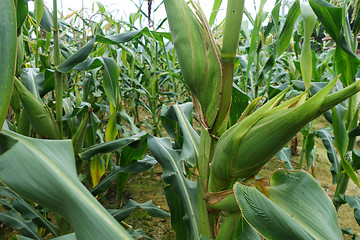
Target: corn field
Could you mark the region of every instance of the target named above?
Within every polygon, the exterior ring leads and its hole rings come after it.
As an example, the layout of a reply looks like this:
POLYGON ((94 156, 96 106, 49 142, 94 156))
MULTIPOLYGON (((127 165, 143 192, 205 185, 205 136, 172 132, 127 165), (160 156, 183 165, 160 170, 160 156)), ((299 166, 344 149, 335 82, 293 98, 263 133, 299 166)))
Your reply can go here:
MULTIPOLYGON (((219 13, 222 0, 210 1, 213 7, 208 19, 197 0, 147 0, 134 3, 138 10, 119 20, 110 7, 97 1, 87 15, 83 8, 64 16, 57 0, 53 0, 53 9, 49 9, 43 0, 0 0, 0 228, 7 228, 11 235, 0 235, 1 239, 115 240, 119 239, 159 239, 148 232, 131 226, 129 217, 137 207, 142 209, 148 218, 163 218, 172 234, 162 238, 182 240, 199 240, 268 239, 272 240, 307 239, 325 240, 360 239, 359 227, 340 226, 339 217, 343 208, 351 209, 351 222, 360 226, 360 186, 358 172, 360 168, 360 142, 359 101, 356 96, 360 89, 360 0, 331 1, 313 0, 276 1, 271 11, 265 11, 265 0, 254 6, 256 14, 248 10, 255 3, 242 0, 227 0, 226 15, 222 20, 219 13), (159 170, 162 178, 157 187, 168 204, 160 207, 151 201, 141 202, 133 200, 127 191, 140 175, 154 178, 159 170), (328 167, 326 174, 330 179, 331 195, 314 171, 321 167, 315 142, 321 142, 328 167), (270 173, 263 171, 277 158, 281 166, 270 173), (158 21, 153 20, 160 8, 166 10, 166 17, 158 21), (349 185, 355 186, 357 195, 349 191, 349 185), (319 119, 324 122, 323 127, 314 124, 319 119), (109 193, 114 193, 113 202, 108 199, 109 193), (34 11, 29 8, 29 2, 34 2, 34 11)), ((144 184, 143 194, 149 194, 144 184)), ((163 227, 155 225, 153 232, 163 227)), ((140 217, 134 221, 145 221, 140 217)))

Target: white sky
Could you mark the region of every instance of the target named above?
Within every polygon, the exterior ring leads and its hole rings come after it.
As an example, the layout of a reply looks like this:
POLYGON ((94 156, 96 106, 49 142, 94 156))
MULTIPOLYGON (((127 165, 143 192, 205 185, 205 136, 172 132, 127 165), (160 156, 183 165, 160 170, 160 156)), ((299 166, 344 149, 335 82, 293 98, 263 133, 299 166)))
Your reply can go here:
MULTIPOLYGON (((83 0, 85 9, 87 7, 87 13, 91 14, 92 10, 92 6, 94 2, 101 2, 106 8, 106 10, 111 11, 113 15, 117 15, 117 19, 128 20, 129 14, 137 11, 137 8, 134 3, 139 4, 145 0, 142 0, 124 0, 83 0)), ((60 12, 62 8, 65 16, 70 13, 69 9, 75 10, 80 10, 82 7, 82 0, 58 0, 58 9, 60 12)), ((213 0, 198 0, 206 16, 209 18, 212 10, 213 0)), ((254 7, 255 3, 258 9, 261 0, 245 0, 245 6, 250 13, 255 14, 254 7)), ((154 20, 155 24, 160 22, 161 20, 165 18, 165 10, 163 4, 159 9, 154 15, 154 20)), ((223 0, 217 19, 219 23, 224 17, 226 8, 227 0, 223 0)), ((264 8, 265 11, 271 11, 274 5, 275 0, 268 0, 264 8)), ((45 4, 52 10, 52 6, 53 0, 44 0, 45 4)), ((160 4, 162 0, 153 0, 153 9, 160 4)), ((145 1, 142 6, 143 11, 147 13, 147 2, 145 1)), ((95 11, 97 10, 97 6, 95 3, 95 11)), ((34 7, 30 5, 30 10, 34 7)), ((29 3, 33 5, 33 2, 29 2, 29 3)))

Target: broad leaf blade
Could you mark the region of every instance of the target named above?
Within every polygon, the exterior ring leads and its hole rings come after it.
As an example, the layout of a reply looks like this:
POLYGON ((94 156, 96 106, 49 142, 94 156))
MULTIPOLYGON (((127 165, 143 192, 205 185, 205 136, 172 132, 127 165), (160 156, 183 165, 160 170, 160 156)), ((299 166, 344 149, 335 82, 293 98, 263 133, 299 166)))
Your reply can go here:
POLYGON ((56 226, 50 222, 50 221, 45 218, 32 207, 17 194, 9 189, 9 188, 4 187, 0 187, 0 196, 5 197, 7 197, 11 199, 11 204, 14 209, 20 213, 27 219, 31 220, 40 226, 51 232, 55 237, 56 235, 56 226))
POLYGON ((286 17, 286 20, 283 28, 277 41, 276 52, 276 56, 278 57, 288 48, 289 44, 291 38, 295 23, 301 11, 300 10, 300 5, 298 0, 296 0, 291 7, 286 17))
POLYGON ((270 181, 271 183, 270 187, 266 188, 264 195, 259 191, 254 188, 245 186, 237 182, 234 186, 234 192, 239 205, 246 220, 258 231, 268 239, 322 239, 327 240, 334 239, 342 239, 342 236, 335 209, 331 201, 314 179, 308 174, 304 172, 292 172, 283 170, 281 171, 276 171, 272 176, 270 181))
POLYGON ((0 156, 0 178, 2 182, 18 193, 64 216, 72 224, 78 239, 132 239, 127 233, 109 214, 78 180, 71 141, 67 140, 63 141, 59 140, 42 140, 25 137, 9 131, 4 130, 0 134, 0 146, 10 138, 18 142, 0 156))
POLYGON ((147 212, 150 216, 155 217, 159 217, 163 218, 166 217, 170 217, 170 214, 162 210, 154 205, 151 200, 147 202, 143 203, 139 203, 135 201, 130 199, 120 210, 114 209, 110 209, 109 211, 116 220, 120 222, 121 221, 128 217, 133 210, 137 207, 141 208, 142 209, 147 212))
POLYGON ((291 162, 291 152, 290 148, 286 147, 283 148, 283 149, 276 154, 276 158, 277 156, 281 161, 285 162, 285 168, 290 170, 294 170, 293 169, 291 162))
POLYGON ((141 138, 147 134, 147 133, 143 131, 133 136, 127 138, 123 138, 108 142, 101 143, 94 145, 91 146, 85 149, 84 150, 79 156, 83 159, 89 159, 96 154, 101 153, 109 153, 122 148, 134 142, 135 141, 139 141, 141 138))
POLYGON ((0 215, 0 221, 15 229, 19 229, 21 233, 26 236, 38 240, 42 240, 42 238, 37 234, 38 229, 35 223, 30 220, 26 220, 14 210, 7 212, 1 212, 0 215))
POLYGON ((327 154, 328 158, 332 165, 330 170, 331 170, 332 175, 333 179, 333 184, 335 184, 337 179, 337 174, 339 170, 340 163, 338 159, 336 154, 336 150, 334 144, 334 139, 331 133, 325 129, 321 129, 314 132, 322 139, 323 144, 327 150, 327 154))
POLYGON ((182 142, 178 142, 179 145, 182 145, 182 149, 180 159, 186 159, 192 166, 196 164, 199 156, 199 150, 200 138, 196 131, 193 128, 190 123, 191 115, 193 107, 192 103, 186 103, 181 105, 174 105, 169 108, 166 112, 162 114, 162 121, 166 130, 168 131, 169 135, 173 137, 175 140, 179 141, 177 134, 180 134, 182 137, 182 142), (179 128, 174 130, 168 120, 175 121, 179 128))
POLYGON ((40 69, 36 68, 23 68, 21 74, 20 74, 23 85, 35 96, 39 99, 41 99, 40 94, 42 91, 43 93, 45 77, 41 71, 40 73, 40 69))
POLYGON ((114 168, 109 175, 108 175, 95 186, 91 191, 91 193, 95 196, 107 190, 116 178, 117 174, 120 173, 137 173, 145 171, 149 169, 158 162, 152 157, 148 156, 144 159, 139 161, 132 161, 128 166, 124 167, 115 166, 114 168))
POLYGON ((170 184, 184 205, 184 210, 186 214, 187 222, 189 229, 190 229, 191 239, 200 239, 199 232, 199 228, 197 220, 197 183, 188 179, 184 175, 184 171, 179 154, 170 147, 171 143, 168 138, 157 138, 150 135, 148 139, 148 145, 156 160, 159 162, 163 169, 163 174, 162 178, 166 183, 170 184))
POLYGON ((17 44, 16 35, 17 25, 15 9, 14 0, 2 0, 0 3, 1 14, 0 15, 0 56, 0 97, 0 130, 5 120, 11 96, 13 85, 15 68, 16 56, 16 42, 17 44))
POLYGON ((323 0, 309 0, 309 2, 312 8, 317 16, 324 26, 326 30, 330 35, 334 41, 337 41, 340 35, 340 31, 342 27, 342 9, 341 7, 337 7, 323 0))
POLYGON ((213 6, 211 14, 209 20, 209 25, 212 26, 215 20, 219 10, 220 6, 222 2, 222 0, 215 0, 213 6))

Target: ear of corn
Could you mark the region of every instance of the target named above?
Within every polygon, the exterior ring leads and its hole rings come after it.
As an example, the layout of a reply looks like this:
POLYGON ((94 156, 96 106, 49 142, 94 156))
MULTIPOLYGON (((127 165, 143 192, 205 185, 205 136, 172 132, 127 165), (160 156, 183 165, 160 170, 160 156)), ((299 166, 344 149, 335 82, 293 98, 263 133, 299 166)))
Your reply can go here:
POLYGON ((16 90, 20 96, 21 102, 24 108, 24 111, 28 119, 35 131, 41 138, 54 139, 58 138, 59 132, 56 122, 54 118, 47 108, 33 95, 28 91, 18 79, 15 79, 15 86, 16 90))
POLYGON ((220 60, 220 54, 211 33, 202 17, 200 8, 195 8, 199 14, 199 20, 194 14, 190 8, 184 0, 164 0, 165 5, 172 36, 180 67, 185 82, 191 90, 195 107, 200 117, 201 122, 204 127, 208 129, 212 128, 218 114, 221 99, 222 77, 222 66, 220 60))
MULTIPOLYGON (((313 119, 329 109, 321 106, 324 104, 331 106, 326 99, 328 94, 336 83, 336 79, 315 95, 302 104, 293 99, 289 100, 292 104, 284 103, 275 108, 269 107, 271 100, 247 118, 239 122, 222 135, 216 146, 210 172, 209 187, 209 191, 216 191, 226 189, 235 178, 247 178, 253 176, 269 160, 288 143, 295 134, 304 126, 313 119)), ((344 96, 333 100, 333 104, 341 102, 341 98, 349 95, 350 91, 348 90, 339 92, 344 96)), ((351 86, 359 92, 360 82, 357 82, 351 86)), ((297 99, 302 98, 299 95, 297 99)))

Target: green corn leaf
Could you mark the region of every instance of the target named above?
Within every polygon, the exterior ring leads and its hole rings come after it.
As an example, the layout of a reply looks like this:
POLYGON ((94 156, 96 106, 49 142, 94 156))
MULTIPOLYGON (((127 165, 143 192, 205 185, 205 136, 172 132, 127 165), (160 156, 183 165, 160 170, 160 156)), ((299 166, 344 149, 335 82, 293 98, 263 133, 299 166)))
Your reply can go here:
POLYGON ((248 61, 247 66, 246 75, 245 79, 249 79, 248 78, 252 64, 255 59, 257 49, 259 44, 259 40, 260 32, 259 30, 261 26, 263 17, 262 16, 263 10, 266 0, 261 0, 260 4, 255 20, 253 27, 254 27, 253 31, 251 33, 251 40, 249 52, 248 57, 248 61))
POLYGON ((54 25, 53 22, 53 16, 51 12, 49 11, 47 7, 44 7, 44 10, 42 18, 40 24, 42 28, 44 28, 45 31, 50 32, 51 32, 54 25))
POLYGON ((345 112, 344 111, 340 111, 337 107, 333 108, 332 109, 332 117, 333 125, 332 123, 333 128, 333 132, 335 137, 335 146, 341 156, 344 157, 346 153, 348 145, 349 139, 345 125, 344 119, 345 115, 344 117, 345 112))
POLYGON ((40 94, 41 93, 43 92, 45 79, 44 74, 37 68, 23 68, 21 73, 20 76, 23 84, 29 91, 30 92, 39 99, 41 99, 40 94))
POLYGON ((14 210, 7 212, 1 212, 0 215, 0 221, 13 228, 16 229, 20 230, 20 231, 23 235, 33 238, 31 239, 42 240, 44 239, 40 237, 38 233, 38 229, 35 223, 30 220, 26 220, 14 210))
POLYGON ((132 143, 122 148, 120 160, 120 166, 124 167, 127 166, 132 163, 132 161, 143 159, 148 148, 147 141, 147 139, 148 135, 142 135, 139 140, 132 143))
POLYGON ((24 56, 25 51, 24 46, 23 36, 21 33, 17 38, 17 48, 16 65, 16 70, 15 75, 18 76, 20 75, 21 69, 24 61, 25 55, 24 56))
POLYGON ((265 189, 263 193, 254 188, 237 183, 234 186, 234 190, 237 201, 244 217, 257 231, 267 239, 315 239, 319 240, 342 239, 342 236, 335 209, 330 199, 324 192, 319 184, 306 172, 293 172, 282 170, 275 172, 271 177, 270 182, 270 186, 265 189))
MULTIPOLYGON (((347 86, 354 82, 357 71, 360 65, 360 60, 352 51, 350 45, 353 44, 345 40, 346 38, 342 29, 343 25, 343 17, 343 8, 334 6, 325 1, 321 0, 308 0, 312 8, 325 28, 332 38, 337 44, 335 55, 335 64, 337 73, 342 75, 340 78, 344 86, 347 86)), ((350 34, 348 30, 346 33, 350 34)), ((348 35, 347 38, 351 38, 348 35)))
POLYGON ((160 217, 162 218, 166 217, 170 217, 170 214, 162 210, 154 205, 151 200, 142 204, 130 199, 120 210, 116 209, 109 209, 110 214, 118 221, 120 222, 124 220, 126 218, 138 207, 142 209, 147 212, 150 216, 155 217, 160 217))
POLYGON ((74 70, 90 70, 98 67, 103 66, 103 85, 105 92, 109 99, 109 100, 113 106, 117 106, 120 96, 119 97, 118 87, 119 73, 119 69, 114 59, 106 57, 96 57, 98 58, 93 58, 85 61, 75 67, 74 66, 74 70))
POLYGON ((305 147, 305 157, 307 165, 307 170, 309 171, 311 167, 312 163, 316 160, 313 157, 313 152, 314 150, 316 154, 316 150, 314 137, 314 133, 309 133, 306 138, 305 147))
POLYGON ((341 74, 340 79, 344 86, 348 86, 349 85, 355 81, 355 77, 358 71, 360 64, 360 59, 350 50, 348 45, 343 36, 341 35, 337 43, 339 45, 336 47, 335 54, 335 63, 336 73, 341 74), (344 50, 347 49, 349 50, 344 50))
POLYGON ((301 11, 300 8, 299 0, 296 0, 291 7, 286 17, 286 20, 283 28, 277 41, 276 48, 276 56, 278 57, 288 48, 292 34, 294 27, 296 21, 301 11))
POLYGON ((232 97, 232 102, 231 106, 229 120, 230 118, 230 124, 231 126, 235 124, 238 120, 249 104, 249 103, 251 100, 249 96, 242 91, 234 84, 233 86, 232 97))
POLYGON ((14 2, 13 0, 2 0, 0 3, 1 14, 0 15, 0 43, 1 41, 0 48, 0 87, 0 130, 5 120, 12 93, 14 77, 15 70, 16 54, 16 42, 17 44, 16 35, 17 23, 14 2))
POLYGON ((170 184, 184 206, 185 216, 187 225, 192 239, 200 239, 199 232, 200 234, 200 228, 198 224, 197 203, 197 183, 186 178, 185 179, 183 165, 180 158, 179 153, 171 148, 171 143, 169 138, 157 138, 149 135, 148 142, 149 147, 155 158, 159 162, 163 169, 163 173, 162 177, 164 181, 168 184, 170 184))
POLYGON ((335 42, 339 39, 340 33, 342 26, 342 9, 341 7, 337 7, 323 0, 309 0, 309 2, 312 8, 317 16, 324 26, 326 30, 330 35, 335 42))
POLYGON ((339 162, 334 144, 334 138, 330 132, 325 129, 320 129, 322 130, 316 130, 315 132, 322 140, 323 144, 327 150, 327 155, 330 162, 332 164, 330 168, 333 180, 333 184, 335 184, 337 180, 337 175, 339 171, 340 166, 340 162, 339 162))
POLYGON ((16 192, 65 217, 73 227, 78 240, 113 239, 132 239, 125 230, 121 227, 80 182, 77 175, 71 140, 44 140, 28 138, 6 130, 3 130, 0 134, 0 179, 6 185, 16 192))
POLYGON ((73 136, 71 140, 72 140, 73 147, 74 149, 74 153, 77 154, 81 152, 84 144, 84 142, 86 131, 87 125, 89 121, 89 114, 87 113, 85 113, 81 121, 81 122, 73 136))
POLYGON ((308 2, 301 1, 300 5, 301 13, 303 19, 304 29, 304 42, 302 48, 300 59, 300 64, 302 76, 305 83, 305 87, 306 89, 310 87, 310 85, 312 77, 312 59, 311 46, 310 39, 317 20, 317 18, 315 14, 311 8, 308 2))
POLYGON ((190 123, 193 106, 191 103, 186 103, 181 105, 173 105, 165 112, 161 115, 163 124, 169 135, 176 139, 176 135, 175 132, 179 133, 181 130, 182 143, 177 143, 182 146, 181 154, 180 159, 186 159, 190 165, 194 166, 197 162, 199 157, 199 151, 200 137, 193 128, 190 123), (170 124, 165 124, 171 121, 175 121, 179 128, 175 129, 171 128, 170 124))
POLYGON ((15 87, 20 97, 23 107, 24 107, 24 111, 29 121, 37 134, 42 138, 47 138, 56 139, 59 134, 59 130, 53 116, 40 100, 31 94, 17 78, 15 81, 15 87))
POLYGON ((293 170, 293 168, 291 162, 291 149, 287 147, 285 147, 279 151, 276 155, 281 161, 285 162, 285 168, 289 170, 293 170))
MULTIPOLYGON (((58 237, 51 239, 53 240, 77 240, 75 233, 70 233, 72 234, 68 234, 58 237)), ((32 238, 30 238, 22 236, 17 236, 17 239, 20 240, 35 240, 32 238)))
POLYGON ((165 196, 169 206, 170 212, 171 210, 171 221, 172 229, 175 231, 177 240, 185 240, 189 239, 189 232, 186 226, 186 224, 184 220, 185 213, 184 206, 181 201, 180 199, 170 185, 167 185, 164 190, 165 196))
POLYGON ((75 233, 70 233, 72 234, 68 234, 52 239, 55 240, 77 240, 75 233))
POLYGON ((340 162, 342 167, 349 178, 359 187, 360 187, 360 184, 356 174, 353 168, 349 162, 344 158, 346 157, 341 156, 341 160, 340 162))
POLYGON ((263 82, 267 73, 271 71, 274 66, 276 62, 275 61, 275 53, 273 52, 267 60, 264 66, 261 70, 258 80, 255 82, 254 86, 260 86, 263 82))
MULTIPOLYGON (((357 11, 357 13, 356 13, 353 25, 353 33, 355 37, 359 32, 360 30, 360 11, 357 11)), ((360 3, 358 0, 357 2, 357 6, 354 8, 357 8, 359 10, 360 8, 360 3)))
POLYGON ((76 110, 74 110, 73 103, 70 98, 64 98, 63 101, 63 107, 65 115, 62 120, 66 120, 71 134, 70 136, 73 136, 77 130, 77 123, 76 118, 73 117, 73 115, 76 110))
POLYGON ((83 150, 84 151, 80 154, 80 158, 86 160, 84 159, 89 159, 93 156, 99 153, 109 153, 120 149, 123 148, 136 141, 140 141, 143 136, 147 136, 146 132, 143 131, 133 136, 127 138, 123 138, 115 140, 108 142, 101 143, 94 145, 91 146, 83 150))
POLYGON ((340 197, 343 199, 348 203, 350 207, 354 209, 354 216, 358 224, 360 224, 360 197, 358 197, 345 195, 340 197))
POLYGON ((31 220, 39 226, 40 226, 49 231, 55 236, 57 236, 56 231, 57 227, 39 213, 17 194, 9 189, 9 188, 4 187, 0 187, 0 196, 10 198, 11 200, 11 207, 14 209, 27 219, 31 220))
POLYGON ((94 46, 95 42, 111 45, 116 44, 127 42, 131 40, 139 37, 144 34, 152 37, 156 37, 163 36, 167 38, 171 38, 165 33, 150 32, 148 28, 143 29, 119 34, 115 35, 105 36, 98 35, 90 41, 84 46, 59 65, 57 69, 58 71, 63 73, 71 71, 76 65, 84 61, 90 54, 94 46))
POLYGON ((275 27, 277 33, 279 31, 280 25, 278 24, 279 20, 279 14, 281 5, 282 5, 280 0, 276 0, 274 4, 275 4, 271 12, 271 20, 272 22, 267 25, 269 26, 270 24, 275 27))
POLYGON ((209 25, 211 26, 213 25, 217 15, 222 2, 222 0, 215 0, 213 6, 211 14, 209 20, 209 25))
POLYGON ((138 160, 133 161, 127 166, 125 167, 115 166, 109 175, 108 175, 102 180, 92 189, 91 188, 91 193, 95 196, 96 196, 103 192, 107 190, 114 181, 115 180, 118 173, 136 173, 143 172, 149 169, 158 162, 152 157, 148 156, 143 159, 144 160, 136 161, 138 160))
POLYGON ((226 217, 226 218, 222 223, 217 235, 216 236, 215 240, 230 239, 236 239, 236 231, 237 229, 243 227, 240 225, 242 222, 242 217, 240 213, 238 212, 230 212, 226 217))
POLYGON ((261 240, 261 238, 257 231, 243 219, 242 220, 242 232, 237 238, 237 239, 260 240, 261 240))
POLYGON ((40 24, 41 20, 43 16, 44 10, 44 0, 35 0, 35 16, 36 26, 37 28, 40 24))
POLYGON ((18 0, 16 3, 16 8, 17 26, 18 31, 22 26, 25 20, 28 13, 28 4, 26 0, 18 0))

